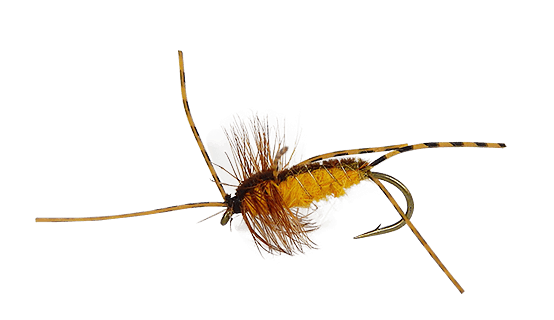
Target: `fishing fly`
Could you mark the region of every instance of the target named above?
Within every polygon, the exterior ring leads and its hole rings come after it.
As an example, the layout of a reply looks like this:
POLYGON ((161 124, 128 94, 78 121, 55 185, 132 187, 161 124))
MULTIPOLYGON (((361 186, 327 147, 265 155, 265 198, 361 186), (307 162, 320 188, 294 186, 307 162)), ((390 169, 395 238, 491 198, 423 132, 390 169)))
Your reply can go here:
POLYGON ((404 144, 380 147, 345 150, 318 155, 291 166, 290 163, 294 149, 289 157, 285 157, 289 148, 285 145, 284 138, 272 131, 267 120, 254 117, 249 124, 239 121, 229 130, 225 132, 231 146, 232 153, 231 170, 223 169, 239 182, 233 197, 226 193, 203 144, 190 112, 186 91, 183 55, 179 50, 180 81, 183 104, 191 129, 216 185, 222 196, 222 201, 192 203, 136 213, 118 215, 78 218, 36 218, 36 222, 64 222, 105 220, 148 215, 190 208, 209 207, 220 207, 224 208, 221 224, 226 225, 234 215, 240 214, 258 248, 274 254, 282 253, 291 255, 316 246, 307 235, 318 227, 302 209, 308 208, 315 202, 329 198, 343 196, 347 189, 365 180, 370 180, 376 183, 402 218, 390 226, 380 227, 355 237, 355 239, 378 235, 394 231, 407 224, 412 231, 461 293, 464 291, 426 242, 410 220, 414 210, 413 198, 407 187, 395 178, 385 174, 373 171, 376 166, 394 156, 408 151, 429 148, 462 147, 501 148, 507 147, 502 143, 460 142, 435 142, 410 145, 404 144), (408 205, 405 213, 381 181, 388 182, 402 192, 408 205), (388 152, 371 162, 350 156, 377 152, 388 152))

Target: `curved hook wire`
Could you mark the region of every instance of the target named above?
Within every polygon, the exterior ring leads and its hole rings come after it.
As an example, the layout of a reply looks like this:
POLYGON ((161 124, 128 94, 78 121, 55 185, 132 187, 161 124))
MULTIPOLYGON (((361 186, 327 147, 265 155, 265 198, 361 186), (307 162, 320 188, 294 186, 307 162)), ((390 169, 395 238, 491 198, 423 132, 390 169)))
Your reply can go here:
MULTIPOLYGON (((410 192, 406 186, 401 182, 397 179, 389 175, 377 172, 367 172, 376 178, 380 180, 388 182, 394 186, 402 192, 406 199, 407 207, 405 214, 409 220, 412 217, 414 209, 414 203, 413 198, 410 192)), ((386 227, 380 228, 380 224, 376 229, 359 235, 353 238, 358 239, 372 236, 379 235, 391 232, 398 230, 406 224, 404 220, 400 219, 399 221, 386 227)))
POLYGON ((394 198, 378 178, 377 178, 369 172, 369 177, 375 182, 387 197, 391 203, 395 208, 402 218, 406 223, 414 234, 432 257, 439 266, 456 287, 460 293, 464 293, 464 289, 463 289, 434 252, 420 234, 415 227, 411 221, 402 210, 394 198))

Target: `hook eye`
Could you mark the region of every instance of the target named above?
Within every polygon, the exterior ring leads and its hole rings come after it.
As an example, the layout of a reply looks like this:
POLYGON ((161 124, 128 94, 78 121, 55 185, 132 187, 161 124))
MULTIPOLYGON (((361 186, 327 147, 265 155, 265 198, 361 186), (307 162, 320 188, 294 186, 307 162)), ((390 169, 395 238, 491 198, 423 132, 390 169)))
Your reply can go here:
POLYGON ((221 224, 222 226, 226 225, 229 221, 230 220, 233 213, 231 208, 228 208, 225 212, 223 216, 222 215, 221 224))

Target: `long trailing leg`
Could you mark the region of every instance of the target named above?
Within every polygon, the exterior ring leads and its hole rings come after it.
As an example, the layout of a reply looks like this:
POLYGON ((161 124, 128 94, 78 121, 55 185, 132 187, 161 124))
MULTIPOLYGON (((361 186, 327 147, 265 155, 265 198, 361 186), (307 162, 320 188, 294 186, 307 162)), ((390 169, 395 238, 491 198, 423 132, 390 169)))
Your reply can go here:
POLYGON ((208 155, 203 143, 202 142, 197 129, 195 125, 190 111, 186 93, 186 87, 184 70, 183 55, 182 51, 178 51, 179 58, 180 74, 180 79, 182 96, 184 108, 186 113, 189 124, 203 156, 209 169, 220 192, 224 200, 226 197, 226 193, 208 155))
POLYGON ((372 168, 384 161, 394 156, 408 151, 421 149, 432 148, 455 147, 470 147, 493 148, 504 148, 507 146, 503 143, 495 143, 473 142, 427 142, 429 143, 424 143, 412 145, 408 145, 394 150, 382 156, 374 161, 370 164, 370 168, 372 168))
POLYGON ((373 167, 385 160, 395 155, 408 151, 427 148, 448 147, 473 147, 496 148, 503 148, 507 146, 503 143, 494 143, 472 142, 431 142, 427 143, 424 143, 412 145, 405 144, 401 144, 382 147, 378 147, 354 149, 344 150, 327 153, 312 157, 299 163, 298 165, 302 165, 330 158, 342 156, 391 151, 374 161, 370 166, 373 167))
POLYGON ((349 155, 353 155, 380 152, 396 150, 409 145, 405 144, 399 144, 397 145, 387 146, 381 147, 377 147, 354 149, 344 150, 323 154, 316 156, 312 157, 297 164, 298 165, 305 165, 310 163, 319 161, 330 158, 349 155))
POLYGON ((226 207, 228 204, 221 202, 198 202, 200 203, 195 203, 179 205, 170 207, 136 213, 116 215, 106 216, 93 217, 73 218, 36 218, 36 222, 65 222, 88 221, 95 221, 116 219, 148 215, 171 211, 179 210, 183 209, 203 207, 226 207))
MULTIPOLYGON (((184 209, 202 207, 227 207, 227 202, 201 202, 199 203, 195 203, 179 205, 170 207, 153 210, 142 212, 127 214, 95 217, 75 218, 36 218, 36 222, 64 222, 87 221, 94 221, 115 219, 148 215, 184 209)), ((181 89, 184 107, 190 125, 196 140, 207 164, 218 188, 224 200, 226 199, 226 194, 210 160, 196 128, 190 112, 186 94, 184 67, 182 52, 179 50, 180 81, 181 85, 181 89)))
POLYGON ((410 228, 414 234, 418 239, 433 258, 435 261, 456 287, 462 294, 464 290, 455 279, 440 260, 421 235, 410 220, 404 213, 398 204, 389 192, 385 187, 373 173, 368 174, 372 180, 377 184, 393 205, 404 221, 410 228))

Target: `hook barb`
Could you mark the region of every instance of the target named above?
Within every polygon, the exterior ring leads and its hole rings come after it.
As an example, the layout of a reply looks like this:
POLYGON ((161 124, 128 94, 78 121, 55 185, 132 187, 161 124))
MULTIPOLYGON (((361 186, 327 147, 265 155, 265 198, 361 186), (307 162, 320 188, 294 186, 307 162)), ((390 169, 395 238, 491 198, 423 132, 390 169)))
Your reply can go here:
MULTIPOLYGON (((414 209, 414 201, 412 196, 410 192, 406 186, 401 182, 397 179, 393 177, 386 174, 375 172, 370 173, 377 179, 388 182, 400 190, 406 199, 407 209, 405 214, 409 220, 412 217, 414 209)), ((406 223, 402 218, 399 221, 386 227, 380 228, 381 224, 375 229, 359 235, 353 238, 355 239, 359 239, 372 236, 379 235, 395 231, 403 227, 406 223)))

